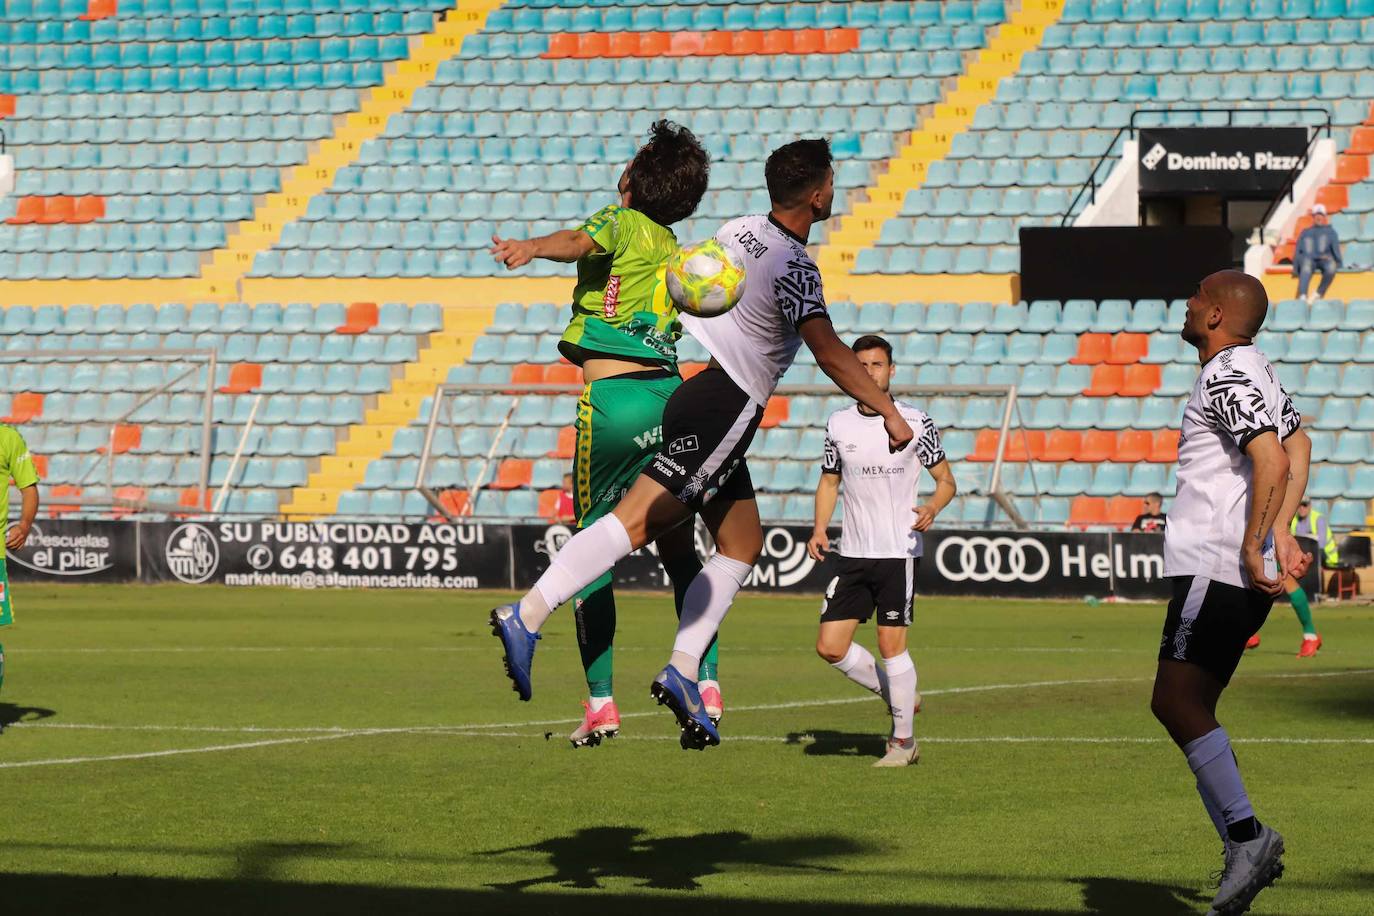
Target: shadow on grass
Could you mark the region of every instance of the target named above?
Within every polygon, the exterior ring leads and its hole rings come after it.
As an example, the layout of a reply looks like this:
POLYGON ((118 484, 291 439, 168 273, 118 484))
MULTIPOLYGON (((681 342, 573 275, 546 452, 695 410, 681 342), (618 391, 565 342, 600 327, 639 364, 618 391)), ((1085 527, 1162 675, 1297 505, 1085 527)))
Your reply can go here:
POLYGON ((1210 899, 1192 888, 1106 877, 1073 879, 1082 889, 1084 906, 1088 913, 1115 916, 1181 916, 1195 914, 1199 904, 1208 904, 1210 899))
POLYGON ((843 836, 821 836, 758 840, 741 831, 731 831, 675 837, 649 837, 644 828, 612 826, 581 829, 569 836, 553 837, 533 844, 483 852, 483 857, 533 852, 547 855, 550 874, 518 881, 488 884, 494 889, 515 892, 542 885, 576 888, 599 888, 604 878, 627 878, 638 882, 637 886, 659 890, 693 891, 700 888, 700 878, 727 871, 734 865, 749 865, 812 872, 836 872, 842 870, 831 866, 805 864, 808 859, 858 854, 868 851, 863 845, 843 836))
POLYGON ((785 744, 802 746, 804 756, 839 756, 880 758, 886 751, 886 737, 872 733, 848 733, 831 730, 811 730, 807 731, 789 733, 785 744))
POLYGON ((0 733, 9 726, 19 722, 36 721, 57 715, 55 710, 45 708, 20 706, 12 703, 0 703, 0 733))

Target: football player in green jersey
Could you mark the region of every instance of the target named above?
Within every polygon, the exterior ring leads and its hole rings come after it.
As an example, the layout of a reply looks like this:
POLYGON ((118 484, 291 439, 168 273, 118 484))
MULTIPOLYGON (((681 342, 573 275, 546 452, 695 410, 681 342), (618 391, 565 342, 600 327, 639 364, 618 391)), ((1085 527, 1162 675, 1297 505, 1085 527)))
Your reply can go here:
MULTIPOLYGON (((663 407, 680 383, 675 345, 682 331, 664 283, 664 264, 680 245, 669 226, 692 215, 708 187, 709 155, 689 129, 661 119, 652 125, 648 142, 638 150, 618 181, 619 204, 606 206, 576 228, 529 240, 493 238, 492 255, 511 270, 537 258, 576 263, 578 277, 573 296, 573 316, 558 346, 563 356, 583 369, 584 390, 578 404, 574 487, 577 527, 593 524, 618 502, 660 446, 663 407)), ((612 696, 612 646, 615 627, 615 606, 610 572, 575 597, 576 628, 589 691, 583 723, 569 736, 574 746, 594 746, 619 732, 619 715, 612 696)), ((686 588, 702 567, 695 550, 693 525, 684 525, 657 541, 658 556, 674 585, 678 613, 686 588)), ((717 678, 717 647, 713 642, 699 669, 701 695, 708 714, 718 720, 723 710, 717 678)))
MULTIPOLYGON (((0 542, 0 628, 13 623, 12 602, 5 561, 6 549, 20 549, 25 545, 39 506, 37 471, 25 441, 17 429, 7 425, 0 425, 0 481, 4 481, 0 499, 0 524, 6 525, 5 536, 0 542), (9 483, 11 479, 20 490, 22 501, 20 521, 9 527, 9 483)), ((5 662, 4 647, 0 644, 0 686, 3 686, 5 662)))

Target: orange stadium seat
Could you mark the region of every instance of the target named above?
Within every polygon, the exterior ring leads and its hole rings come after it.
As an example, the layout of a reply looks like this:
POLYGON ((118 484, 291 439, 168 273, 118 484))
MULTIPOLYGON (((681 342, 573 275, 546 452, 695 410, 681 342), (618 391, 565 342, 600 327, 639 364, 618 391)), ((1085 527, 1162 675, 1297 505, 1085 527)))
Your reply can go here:
POLYGON ((16 108, 16 96, 10 94, 0 93, 0 117, 11 117, 15 114, 16 108))
POLYGON ((1101 364, 1094 367, 1089 387, 1084 391, 1085 396, 1096 397, 1105 397, 1116 396, 1120 391, 1124 382, 1125 367, 1118 365, 1101 364))
POLYGON ((119 424, 114 427, 111 443, 100 447, 96 450, 103 455, 112 451, 115 454, 123 454, 139 447, 142 439, 142 427, 138 425, 119 424))
POLYGON ((546 367, 541 364, 522 363, 514 366, 512 370, 511 380, 512 384, 523 385, 544 384, 546 380, 546 367))
POLYGON ((43 414, 44 395, 36 393, 25 392, 15 395, 12 402, 10 415, 3 418, 4 423, 19 424, 30 422, 43 414))
POLYGON ((1111 460, 1111 456, 1115 453, 1117 436, 1115 432, 1104 430, 1089 430, 1083 434, 1082 447, 1077 458, 1078 462, 1093 463, 1101 463, 1111 460))
POLYGON ((345 323, 336 329, 336 333, 352 335, 365 333, 378 324, 379 312, 377 304, 370 302, 357 302, 348 304, 345 323))
POLYGON ((576 49, 572 55, 573 58, 582 59, 598 58, 607 56, 609 51, 609 34, 604 32, 585 32, 578 35, 576 49))
POLYGON ((1125 367, 1124 375, 1119 394, 1128 397, 1141 397, 1153 394, 1160 386, 1162 382, 1162 366, 1158 364, 1138 364, 1125 367))
POLYGON ((835 28, 824 31, 824 49, 825 53, 835 54, 852 52, 858 49, 860 36, 858 30, 853 28, 835 28))
POLYGON ((1107 504, 1106 512, 1107 522, 1121 529, 1129 527, 1138 515, 1142 513, 1144 505, 1142 498, 1129 496, 1116 496, 1110 498, 1107 504))
POLYGON ((582 374, 580 368, 569 363, 560 362, 546 367, 545 374, 545 382, 549 384, 568 385, 582 385, 582 374))
POLYGON ((610 36, 606 56, 613 58, 619 58, 639 56, 640 44, 640 37, 642 33, 630 31, 612 33, 610 36))
POLYGON ((782 396, 772 396, 766 406, 759 428, 766 429, 775 427, 786 421, 789 416, 789 398, 782 396))
POLYGON ((1178 461, 1178 441, 1179 433, 1173 429, 1160 429, 1153 432, 1153 439, 1149 457, 1147 460, 1151 462, 1172 464, 1178 461))
POLYGON ((822 53, 824 49, 824 32, 819 29, 812 28, 808 29, 795 30, 792 35, 792 53, 799 54, 813 54, 822 53))
POLYGON ((1374 154, 1374 128, 1366 127, 1359 127, 1354 129, 1350 145, 1347 150, 1348 153, 1359 155, 1367 155, 1374 154))
POLYGON ((1080 451, 1082 447, 1082 433, 1078 431, 1070 431, 1061 430, 1051 432, 1047 440, 1047 444, 1041 459, 1047 462, 1064 462, 1077 460, 1080 451))
POLYGON ((117 14, 117 0, 90 0, 87 11, 79 16, 79 20, 90 21, 113 17, 117 14))
POLYGON ((764 53, 763 40, 763 33, 755 30, 730 32, 730 54, 738 56, 747 56, 760 55, 764 53))
POLYGON ((721 56, 729 54, 731 46, 730 33, 726 31, 708 31, 703 34, 703 45, 697 56, 721 56))
POLYGON ((1336 171, 1333 181, 1342 184, 1349 184, 1361 182, 1368 178, 1370 173, 1368 156, 1360 155, 1341 154, 1337 158, 1336 171))
POLYGON ((16 214, 5 221, 9 224, 16 225, 30 224, 41 222, 46 210, 46 198, 37 196, 26 196, 18 199, 16 206, 16 214))
POLYGON ((706 363, 679 363, 678 367, 682 378, 686 380, 703 371, 706 367, 706 363))
POLYGON ((82 494, 82 488, 74 485, 58 485, 53 487, 49 495, 48 509, 50 517, 57 517, 65 513, 74 512, 80 509, 79 501, 82 494))
POLYGON ((242 394, 249 393, 257 389, 262 383, 263 368, 260 364, 248 363, 241 363, 231 366, 228 383, 218 389, 219 393, 230 394, 242 394))
POLYGON ((669 41, 666 56, 674 57, 687 56, 694 56, 700 54, 705 44, 702 32, 669 32, 669 41))
POLYGON ((1324 205, 1330 213, 1335 213, 1345 209, 1349 206, 1348 186, 1343 184, 1329 184, 1318 189, 1314 203, 1324 205))
POLYGON ((1006 461, 1022 462, 1041 459, 1046 447, 1046 433, 1041 430, 1012 430, 1009 435, 1004 457, 1006 461))
POLYGON ((995 460, 1000 434, 999 430, 980 430, 975 437, 975 446, 973 452, 969 455, 969 460, 986 462, 995 460))
POLYGON ((1121 432, 1118 438, 1114 460, 1120 462, 1135 463, 1148 461, 1153 447, 1153 436, 1150 431, 1140 430, 1126 430, 1121 432))
POLYGON ((46 199, 44 212, 37 222, 41 224, 52 224, 73 222, 75 214, 75 199, 61 194, 46 199))
POLYGON ((180 508, 196 511, 204 511, 209 509, 211 505, 211 494, 209 490, 203 492, 197 487, 190 487, 180 490, 178 502, 180 508))
POLYGON ((1123 332, 1112 336, 1110 350, 1106 360, 1108 364, 1128 365, 1140 362, 1148 353, 1148 335, 1141 333, 1129 333, 1123 332))
POLYGON ((794 53, 794 40, 795 30, 773 29, 764 32, 762 40, 762 53, 768 55, 789 54, 794 53))
POLYGON ((47 478, 48 468, 48 457, 45 455, 35 455, 31 456, 38 476, 41 480, 47 478))
POLYGON ((1070 364, 1083 365, 1096 365, 1106 361, 1111 347, 1111 335, 1103 333, 1084 333, 1079 337, 1077 354, 1070 360, 1070 364))
POLYGON ((464 489, 444 490, 439 496, 439 502, 449 513, 455 516, 462 516, 470 514, 469 493, 464 489))
POLYGON ((576 450, 576 429, 570 426, 560 429, 555 450, 548 456, 563 459, 570 459, 574 457, 576 450))
POLYGON ((106 209, 104 197, 95 195, 87 195, 74 199, 74 211, 72 217, 67 221, 80 224, 90 223, 105 217, 106 209))
POLYGON ((667 32, 645 32, 639 33, 637 57, 657 57, 666 56, 670 45, 670 38, 667 32))
POLYGON ((548 50, 541 56, 547 59, 571 58, 577 49, 577 34, 559 33, 550 36, 548 50))
POLYGON ((552 520, 557 518, 557 507, 562 493, 557 487, 540 491, 538 505, 538 513, 541 518, 552 520))
POLYGON ((1084 528, 1103 525, 1108 522, 1107 511, 1107 502, 1105 498, 1081 495, 1074 498, 1071 506, 1068 524, 1072 527, 1084 528))
POLYGON ((503 460, 498 469, 496 479, 487 486, 494 490, 507 490, 527 487, 531 484, 533 464, 529 459, 508 458, 503 460))

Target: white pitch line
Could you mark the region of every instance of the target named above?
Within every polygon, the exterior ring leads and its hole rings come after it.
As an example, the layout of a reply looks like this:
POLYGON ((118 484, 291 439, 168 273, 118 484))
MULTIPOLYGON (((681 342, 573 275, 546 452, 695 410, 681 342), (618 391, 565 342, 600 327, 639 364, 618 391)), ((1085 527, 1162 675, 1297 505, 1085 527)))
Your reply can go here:
POLYGON ((358 730, 334 734, 305 737, 275 739, 202 747, 121 754, 6 762, 0 762, 0 769, 8 769, 45 766, 70 765, 99 762, 137 760, 174 756, 232 751, 291 744, 300 744, 382 733, 377 730, 358 730))
MULTIPOLYGON (((1173 744, 1168 738, 1120 736, 1108 737, 1065 736, 994 736, 948 737, 918 736, 920 743, 939 744, 1078 744, 1109 745, 1128 744, 1153 745, 1173 744)), ((1302 738, 1263 737, 1259 738, 1232 738, 1232 743, 1245 744, 1295 745, 1374 745, 1374 738, 1302 738)), ((815 736, 803 733, 796 736, 739 735, 727 734, 722 739, 727 742, 737 741, 793 744, 819 744, 836 742, 818 740, 815 736)), ((527 732, 455 731, 433 732, 445 737, 502 738, 544 738, 543 733, 527 732)), ((678 735, 620 735, 610 741, 679 741, 678 735)), ((881 737, 875 734, 871 737, 875 740, 881 737)))

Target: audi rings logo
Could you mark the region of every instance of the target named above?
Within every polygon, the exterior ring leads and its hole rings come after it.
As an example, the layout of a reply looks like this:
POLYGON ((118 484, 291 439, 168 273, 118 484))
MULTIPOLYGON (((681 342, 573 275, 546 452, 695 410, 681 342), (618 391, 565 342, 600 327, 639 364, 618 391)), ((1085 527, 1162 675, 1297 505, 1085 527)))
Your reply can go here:
POLYGON ((1038 540, 1028 537, 1013 538, 1009 537, 948 537, 940 542, 935 558, 938 572, 949 581, 998 582, 1038 582, 1049 573, 1051 560, 1048 549, 1038 540))

